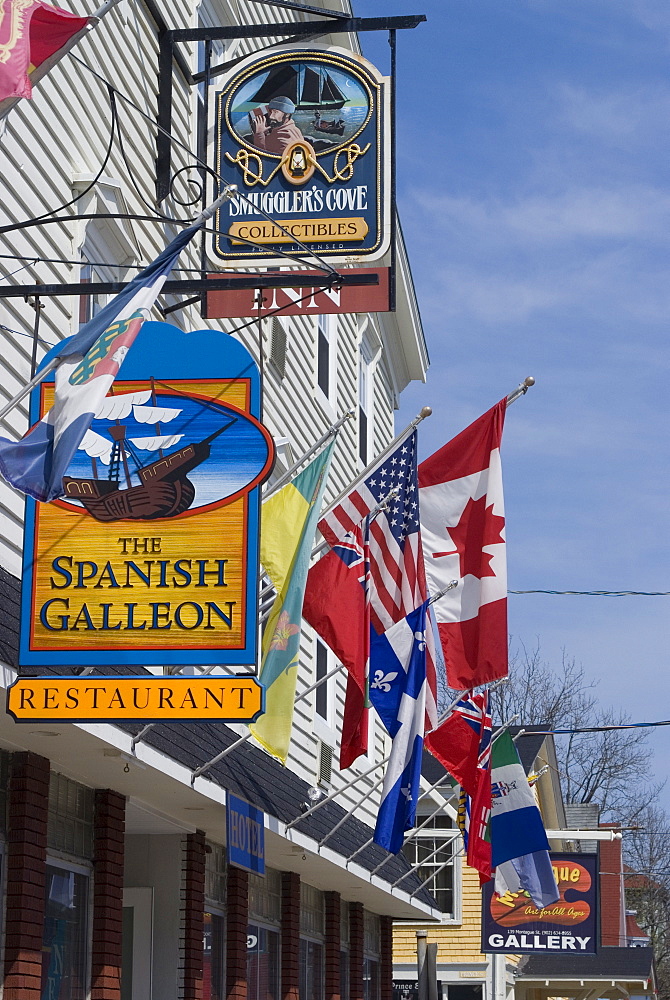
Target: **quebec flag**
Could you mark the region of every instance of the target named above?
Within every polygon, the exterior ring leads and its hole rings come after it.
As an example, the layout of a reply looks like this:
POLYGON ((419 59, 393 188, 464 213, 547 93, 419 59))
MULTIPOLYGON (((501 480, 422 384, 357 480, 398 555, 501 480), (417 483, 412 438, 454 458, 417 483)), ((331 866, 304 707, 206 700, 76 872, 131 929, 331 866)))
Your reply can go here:
POLYGON ((55 378, 55 395, 53 407, 17 443, 0 437, 0 473, 14 487, 39 501, 48 502, 64 494, 62 480, 79 444, 90 427, 97 409, 111 388, 123 360, 155 302, 182 249, 200 228, 200 224, 187 228, 177 235, 164 251, 138 275, 73 337, 61 342, 48 360, 58 359, 55 378))
POLYGON ((427 683, 426 678, 426 601, 383 634, 371 636, 369 678, 369 698, 393 741, 391 753, 384 781, 381 803, 375 828, 374 841, 391 853, 397 854, 403 846, 404 833, 414 826, 419 793, 423 745, 427 683))

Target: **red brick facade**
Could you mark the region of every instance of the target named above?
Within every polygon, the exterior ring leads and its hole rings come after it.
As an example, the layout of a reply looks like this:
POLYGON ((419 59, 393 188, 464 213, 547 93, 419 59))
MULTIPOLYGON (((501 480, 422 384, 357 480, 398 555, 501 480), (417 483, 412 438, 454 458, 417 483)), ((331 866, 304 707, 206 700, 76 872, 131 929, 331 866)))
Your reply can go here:
POLYGON ((91 1000, 120 1000, 121 982, 125 808, 125 797, 112 790, 97 790, 95 794, 94 839, 94 904, 92 937, 91 1000))
POLYGON ((364 909, 362 904, 358 902, 349 903, 350 937, 350 1000, 363 1000, 364 990, 363 970, 364 962, 364 909))
POLYGON ((247 1000, 247 936, 248 914, 248 872, 230 865, 227 872, 226 930, 226 1000, 247 1000))
POLYGON ((393 922, 391 917, 385 916, 380 917, 380 1000, 392 1000, 393 988, 393 945, 392 934, 393 922))
POLYGON ((340 919, 341 901, 339 893, 328 890, 325 894, 325 1000, 340 1000, 341 992, 340 969, 340 919))
MULTIPOLYGON (((618 840, 600 842, 600 902, 601 924, 601 946, 621 947, 626 945, 625 926, 625 913, 623 899, 623 881, 622 842, 618 840)), ((619 824, 600 824, 601 827, 617 828, 619 824)))
POLYGON ((50 773, 48 760, 30 752, 13 753, 10 765, 8 789, 7 878, 4 1000, 41 1000, 41 985, 42 948, 45 896, 48 801, 50 773))
POLYGON ((181 921, 182 928, 181 969, 181 981, 180 1000, 202 1000, 203 976, 203 947, 205 884, 205 834, 200 830, 185 837, 182 876, 181 921))
POLYGON ((299 1000, 299 967, 300 945, 300 879, 298 873, 288 872, 282 872, 281 955, 281 1000, 299 1000))

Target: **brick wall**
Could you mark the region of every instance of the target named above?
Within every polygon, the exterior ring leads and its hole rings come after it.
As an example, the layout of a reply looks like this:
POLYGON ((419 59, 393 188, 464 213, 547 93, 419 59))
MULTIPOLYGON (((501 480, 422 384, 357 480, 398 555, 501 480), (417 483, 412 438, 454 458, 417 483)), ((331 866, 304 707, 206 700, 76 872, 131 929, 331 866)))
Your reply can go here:
POLYGON ((381 916, 380 922, 380 1000, 392 1000, 393 988, 393 922, 391 917, 381 916))
POLYGON ((300 942, 300 879, 298 873, 288 872, 282 872, 281 959, 281 1000, 299 1000, 299 964, 300 942))
POLYGON ((364 990, 363 972, 364 950, 364 909, 362 904, 358 902, 349 903, 350 935, 350 1000, 363 1000, 364 990))
POLYGON ((203 972, 203 950, 205 883, 205 834, 200 830, 185 837, 183 856, 181 901, 181 939, 180 1000, 202 1000, 203 972))
POLYGON ((230 865, 227 873, 226 966, 226 1000, 247 1000, 247 936, 248 914, 248 872, 230 865))
POLYGON ((91 1000, 121 1000, 121 935, 123 920, 123 843, 126 815, 126 799, 109 788, 96 790, 93 842, 93 921, 91 967, 91 1000))
POLYGON ((5 973, 4 1000, 40 1000, 43 928, 44 921, 49 774, 49 760, 28 751, 12 754, 9 773, 8 801, 6 928, 4 967, 5 973))
MULTIPOLYGON (((600 902, 601 924, 601 946, 625 947, 625 920, 623 900, 622 844, 620 840, 600 841, 600 902)), ((610 824, 599 824, 604 827, 610 824)))
POLYGON ((340 1000, 341 993, 340 970, 340 917, 341 901, 339 893, 331 891, 326 891, 325 897, 325 1000, 340 1000))

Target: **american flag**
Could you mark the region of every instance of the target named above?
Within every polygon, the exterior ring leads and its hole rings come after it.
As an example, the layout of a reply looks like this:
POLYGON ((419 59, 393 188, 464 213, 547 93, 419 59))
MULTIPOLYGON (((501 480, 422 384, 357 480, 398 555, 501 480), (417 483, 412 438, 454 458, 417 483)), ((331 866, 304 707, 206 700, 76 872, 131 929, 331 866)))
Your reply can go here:
MULTIPOLYGON (((364 518, 374 512, 369 529, 370 588, 370 619, 375 632, 381 634, 420 605, 427 597, 420 529, 416 452, 417 434, 414 428, 370 471, 319 521, 318 528, 330 546, 340 545, 364 518)), ((437 723, 434 635, 429 627, 427 631, 427 668, 428 690, 426 706, 427 729, 432 729, 437 723)))

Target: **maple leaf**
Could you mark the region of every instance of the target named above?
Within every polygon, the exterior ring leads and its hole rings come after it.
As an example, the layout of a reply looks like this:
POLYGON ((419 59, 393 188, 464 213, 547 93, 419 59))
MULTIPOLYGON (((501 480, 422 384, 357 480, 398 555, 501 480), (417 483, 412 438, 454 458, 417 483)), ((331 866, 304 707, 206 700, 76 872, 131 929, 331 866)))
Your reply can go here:
POLYGON ((505 523, 505 517, 493 514, 493 504, 486 506, 486 495, 477 500, 469 499, 456 526, 445 525, 453 544, 457 547, 449 551, 433 553, 433 558, 458 553, 460 558, 460 576, 472 575, 480 579, 495 576, 490 564, 493 556, 483 551, 483 546, 504 542, 501 532, 505 523))

